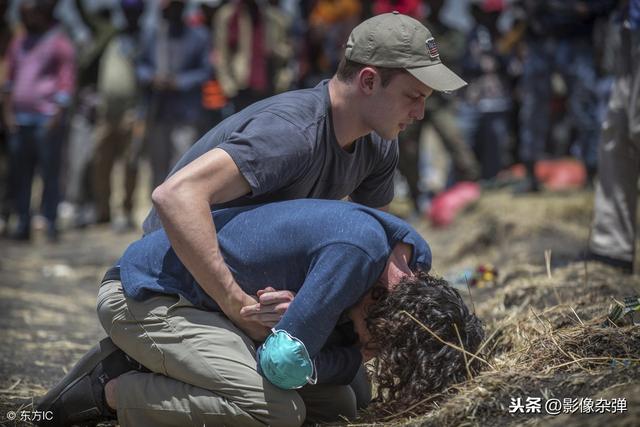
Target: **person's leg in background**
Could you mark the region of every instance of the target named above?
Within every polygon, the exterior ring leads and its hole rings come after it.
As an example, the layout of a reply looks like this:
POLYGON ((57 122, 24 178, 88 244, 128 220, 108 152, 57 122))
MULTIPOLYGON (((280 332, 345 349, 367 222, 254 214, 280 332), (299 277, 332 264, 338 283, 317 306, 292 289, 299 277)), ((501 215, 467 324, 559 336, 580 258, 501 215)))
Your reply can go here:
POLYGON ((601 143, 599 149, 598 174, 594 204, 594 220, 592 226, 589 249, 594 259, 622 268, 628 273, 632 273, 635 254, 636 216, 638 190, 637 186, 640 173, 640 133, 629 132, 633 128, 630 121, 637 112, 638 106, 632 103, 637 103, 638 83, 640 70, 636 70, 635 84, 630 77, 616 78, 611 96, 608 114, 603 126, 601 143), (631 95, 635 85, 636 95, 631 95))
POLYGON ((181 121, 172 125, 170 133, 170 151, 168 168, 166 172, 165 177, 184 154, 198 138, 197 130, 197 126, 195 122, 187 121, 181 121))
POLYGON ((433 126, 440 138, 444 147, 450 156, 453 169, 453 177, 452 181, 477 181, 480 177, 480 166, 471 148, 466 144, 463 133, 459 127, 456 114, 452 102, 448 101, 439 104, 435 104, 428 108, 425 115, 433 126))
POLYGON ((145 143, 148 158, 150 162, 151 170, 151 191, 164 182, 171 167, 171 147, 172 141, 171 132, 174 130, 172 124, 162 121, 151 120, 149 125, 145 143))
POLYGON ((463 101, 458 106, 457 113, 457 117, 456 117, 459 130, 465 143, 474 153, 477 152, 477 148, 478 142, 477 137, 480 113, 476 106, 463 101))
POLYGON ((36 140, 38 152, 38 163, 40 168, 43 185, 41 208, 42 213, 47 221, 47 238, 51 241, 56 241, 58 238, 57 216, 58 206, 61 200, 60 181, 60 169, 63 141, 65 131, 64 120, 60 118, 60 121, 53 124, 47 122, 37 128, 36 135, 36 140))
POLYGON ((527 53, 523 62, 523 73, 520 80, 521 88, 521 102, 519 118, 520 136, 519 158, 525 164, 527 175, 526 180, 515 188, 515 193, 525 193, 539 191, 539 185, 534 172, 535 163, 542 158, 549 129, 550 116, 549 105, 551 94, 551 86, 550 81, 553 64, 547 52, 555 50, 555 40, 548 39, 536 41, 529 40, 527 44, 527 53))
POLYGON ((491 113, 485 113, 481 116, 480 123, 482 123, 481 141, 479 155, 482 165, 482 179, 488 180, 496 177, 497 175, 507 164, 506 160, 509 141, 509 128, 506 112, 493 112, 491 113))
POLYGON ((419 174, 420 140, 423 121, 417 121, 407 127, 399 136, 399 154, 398 169, 406 181, 409 189, 409 193, 415 212, 419 214, 421 212, 420 201, 421 193, 419 187, 420 178, 419 174))
POLYGON ((134 227, 133 216, 133 198, 136 186, 139 155, 139 146, 133 144, 133 128, 136 120, 132 111, 115 114, 105 115, 99 119, 96 131, 96 150, 94 162, 94 188, 96 203, 96 214, 97 222, 112 222, 116 231, 125 231, 134 227), (124 172, 124 184, 122 200, 122 217, 112 218, 111 193, 111 178, 114 165, 118 159, 122 160, 124 172))
POLYGON ((95 108, 90 89, 85 89, 78 96, 70 116, 68 139, 64 153, 65 159, 65 199, 73 208, 73 222, 75 227, 84 227, 95 222, 94 201, 94 196, 92 180, 93 176, 93 167, 92 162, 95 150, 95 108))
POLYGON ((121 123, 123 136, 122 141, 121 150, 124 167, 124 195, 122 203, 122 208, 123 220, 122 227, 117 230, 133 229, 135 225, 133 214, 134 204, 134 196, 137 185, 138 169, 140 161, 140 157, 144 131, 142 121, 131 111, 130 117, 126 119, 121 123))
POLYGON ((557 54, 557 63, 568 85, 568 108, 571 120, 575 127, 577 137, 572 149, 583 162, 586 169, 588 182, 592 181, 596 174, 597 166, 599 133, 598 129, 600 122, 598 118, 598 98, 597 87, 598 83, 592 47, 587 40, 566 40, 566 49, 561 49, 557 54))
POLYGON ((135 222, 133 217, 134 197, 138 180, 138 164, 140 160, 140 152, 139 148, 140 140, 134 141, 135 135, 133 130, 133 126, 123 129, 124 136, 122 141, 124 145, 122 152, 122 159, 124 163, 124 195, 122 202, 123 229, 131 229, 135 227, 135 222))
POLYGON ((114 115, 105 115, 100 116, 96 124, 95 137, 96 145, 93 166, 93 185, 95 197, 96 223, 106 223, 111 221, 111 175, 117 154, 118 146, 123 135, 119 130, 119 123, 123 117, 114 115))
POLYGON ((31 199, 32 185, 37 158, 35 135, 36 126, 18 125, 15 131, 10 136, 9 142, 11 175, 15 186, 13 202, 18 219, 17 227, 12 234, 12 237, 19 240, 29 240, 31 235, 31 199))
MULTIPOLYGON (((0 118, 0 235, 7 236, 10 217, 12 212, 14 183, 11 174, 11 169, 9 165, 9 131, 0 118)), ((0 102, 0 108, 3 108, 1 101, 0 102)))

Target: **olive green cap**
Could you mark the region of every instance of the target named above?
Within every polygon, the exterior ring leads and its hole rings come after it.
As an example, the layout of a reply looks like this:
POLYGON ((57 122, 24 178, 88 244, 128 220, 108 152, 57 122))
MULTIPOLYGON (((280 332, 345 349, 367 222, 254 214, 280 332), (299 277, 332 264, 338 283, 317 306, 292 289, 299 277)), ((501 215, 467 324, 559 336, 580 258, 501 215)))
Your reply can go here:
POLYGON ((447 92, 456 90, 466 85, 466 82, 441 62, 436 42, 430 31, 417 19, 395 12, 378 15, 366 20, 353 29, 348 39, 345 52, 345 57, 350 60, 362 64, 391 68, 403 68, 423 83, 437 91, 447 92))

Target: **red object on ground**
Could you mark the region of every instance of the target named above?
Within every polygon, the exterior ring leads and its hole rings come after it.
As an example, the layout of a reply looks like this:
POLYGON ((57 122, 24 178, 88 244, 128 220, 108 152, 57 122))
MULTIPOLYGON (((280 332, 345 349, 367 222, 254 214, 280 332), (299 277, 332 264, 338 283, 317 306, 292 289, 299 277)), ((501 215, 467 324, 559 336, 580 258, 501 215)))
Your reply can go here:
POLYGON ((480 185, 474 182, 460 182, 449 189, 438 194, 433 200, 429 211, 428 216, 433 225, 442 227, 451 224, 459 213, 465 208, 479 199, 481 194, 480 185))
POLYGON ((536 163, 535 169, 535 173, 539 181, 543 183, 547 189, 557 191, 582 188, 585 184, 586 180, 586 171, 583 164, 579 161, 575 159, 566 158, 564 159, 544 160, 536 163))
MULTIPOLYGON (((537 178, 548 190, 559 191, 582 188, 585 184, 586 180, 586 171, 584 165, 578 160, 571 158, 562 158, 560 159, 542 160, 537 162, 535 166, 535 174, 537 178)), ((498 176, 504 179, 524 179, 526 175, 525 165, 517 164, 502 172, 498 176)))

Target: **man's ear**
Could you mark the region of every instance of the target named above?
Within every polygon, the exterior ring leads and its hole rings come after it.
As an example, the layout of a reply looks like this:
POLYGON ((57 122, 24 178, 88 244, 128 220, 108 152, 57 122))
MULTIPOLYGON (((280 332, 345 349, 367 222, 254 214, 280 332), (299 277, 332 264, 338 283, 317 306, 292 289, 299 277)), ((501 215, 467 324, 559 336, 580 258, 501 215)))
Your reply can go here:
POLYGON ((361 69, 358 75, 358 80, 360 89, 366 94, 371 94, 375 87, 376 81, 379 77, 378 72, 374 68, 370 67, 365 67, 361 69))

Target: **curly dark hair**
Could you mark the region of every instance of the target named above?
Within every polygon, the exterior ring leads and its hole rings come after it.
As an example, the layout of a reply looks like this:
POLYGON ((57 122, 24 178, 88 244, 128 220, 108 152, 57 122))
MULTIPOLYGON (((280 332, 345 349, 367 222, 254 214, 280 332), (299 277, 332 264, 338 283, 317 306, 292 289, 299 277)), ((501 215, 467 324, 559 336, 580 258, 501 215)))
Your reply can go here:
MULTIPOLYGON (((439 392, 449 385, 464 380, 467 374, 465 358, 462 352, 440 342, 408 315, 409 313, 445 341, 460 346, 460 341, 468 352, 475 354, 484 336, 483 328, 479 319, 469 311, 458 292, 443 279, 419 271, 414 277, 406 277, 390 292, 381 286, 373 289, 372 296, 375 302, 365 309, 366 316, 365 321, 371 337, 369 344, 377 350, 377 356, 373 363, 372 378, 377 384, 378 390, 374 407, 388 411, 398 411, 418 402, 431 394, 439 392)), ((478 370, 477 358, 470 366, 471 371, 478 370)))

